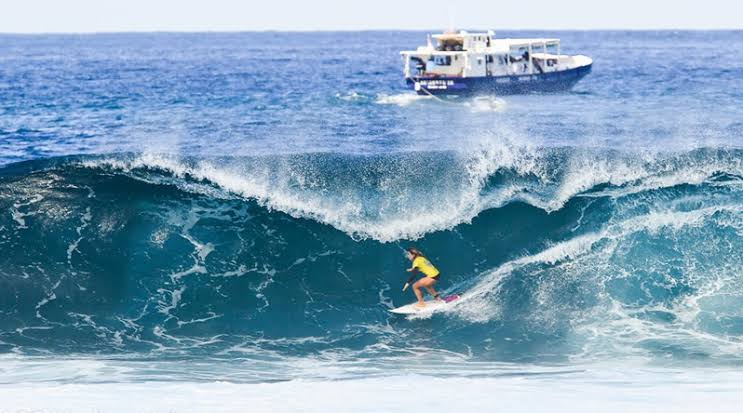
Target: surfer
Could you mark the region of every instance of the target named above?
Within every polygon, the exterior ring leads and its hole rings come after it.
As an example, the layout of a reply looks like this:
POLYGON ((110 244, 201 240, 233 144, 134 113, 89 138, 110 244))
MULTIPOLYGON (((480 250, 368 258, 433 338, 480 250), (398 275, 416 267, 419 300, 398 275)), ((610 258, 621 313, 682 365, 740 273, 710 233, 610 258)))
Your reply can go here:
POLYGON ((415 272, 417 271, 425 275, 412 285, 413 289, 418 301, 415 306, 419 308, 426 306, 420 288, 424 287, 435 299, 439 299, 439 294, 435 291, 433 287, 439 279, 440 274, 438 270, 431 264, 429 260, 424 257, 420 251, 411 247, 406 249, 406 256, 412 263, 412 267, 406 270, 413 273, 408 279, 403 289, 404 292, 416 276, 415 272))

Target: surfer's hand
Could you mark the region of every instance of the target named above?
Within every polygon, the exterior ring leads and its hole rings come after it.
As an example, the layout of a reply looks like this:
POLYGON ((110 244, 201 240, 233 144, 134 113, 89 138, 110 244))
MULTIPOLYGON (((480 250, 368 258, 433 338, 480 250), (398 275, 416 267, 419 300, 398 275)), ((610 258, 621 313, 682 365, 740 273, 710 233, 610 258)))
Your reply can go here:
POLYGON ((403 287, 402 291, 404 291, 408 288, 409 284, 410 283, 405 283, 404 287, 403 287))

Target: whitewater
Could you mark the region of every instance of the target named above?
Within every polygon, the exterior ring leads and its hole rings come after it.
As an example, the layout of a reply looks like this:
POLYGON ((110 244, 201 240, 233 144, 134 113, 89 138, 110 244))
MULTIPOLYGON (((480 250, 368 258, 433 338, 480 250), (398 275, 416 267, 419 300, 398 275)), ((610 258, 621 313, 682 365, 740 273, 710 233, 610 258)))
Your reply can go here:
MULTIPOLYGON (((740 32, 561 32, 563 43, 595 58, 594 72, 564 94, 436 99, 405 91, 396 54, 421 36, 421 32, 46 35, 30 36, 0 35, 0 411, 200 412, 219 411, 445 411, 455 408, 519 411, 700 411, 735 411, 741 401, 743 342, 743 60, 722 53, 741 42, 740 32), (407 318, 387 311, 414 299, 400 288, 407 277, 404 248, 420 248, 442 272, 441 291, 464 295, 444 311, 407 318), (712 66, 698 54, 725 60, 725 66, 712 66), (419 389, 429 389, 434 398, 416 397, 419 389)), ((538 37, 546 33, 514 32, 512 37, 538 37)))

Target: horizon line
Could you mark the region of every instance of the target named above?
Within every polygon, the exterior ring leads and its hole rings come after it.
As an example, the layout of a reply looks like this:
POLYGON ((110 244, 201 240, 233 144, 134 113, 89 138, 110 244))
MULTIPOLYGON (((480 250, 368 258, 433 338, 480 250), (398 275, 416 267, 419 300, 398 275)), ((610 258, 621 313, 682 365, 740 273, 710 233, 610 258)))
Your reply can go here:
MULTIPOLYGON (((176 30, 172 29, 134 30, 111 30, 89 31, 49 31, 27 32, 0 31, 0 35, 27 35, 31 36, 40 35, 87 35, 110 34, 195 34, 264 33, 353 33, 376 32, 428 32, 435 33, 445 31, 440 29, 425 29, 409 28, 403 29, 384 28, 380 29, 274 29, 218 30, 176 30)), ((613 31, 640 32, 667 32, 676 31, 699 32, 734 31, 743 31, 743 27, 737 28, 690 28, 686 27, 672 28, 664 28, 502 28, 494 31, 544 31, 571 32, 613 31)), ((486 31, 491 29, 458 29, 474 32, 478 30, 486 31)))

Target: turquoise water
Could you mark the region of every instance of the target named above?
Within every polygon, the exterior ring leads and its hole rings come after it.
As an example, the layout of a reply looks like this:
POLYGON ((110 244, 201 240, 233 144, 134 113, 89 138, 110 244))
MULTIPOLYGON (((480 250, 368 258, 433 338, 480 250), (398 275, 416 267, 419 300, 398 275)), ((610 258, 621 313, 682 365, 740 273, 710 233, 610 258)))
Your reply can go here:
MULTIPOLYGON (((742 42, 740 32, 560 32, 564 52, 586 54, 595 59, 594 71, 567 94, 439 99, 416 96, 404 88, 398 51, 423 43, 425 33, 365 32, 349 33, 131 34, 68 36, 0 36, 0 348, 5 365, 0 380, 7 387, 19 382, 70 385, 161 383, 232 383, 241 385, 366 380, 415 376, 422 380, 471 380, 466 387, 490 386, 503 376, 527 378, 544 373, 553 384, 578 371, 583 384, 624 368, 647 369, 651 386, 664 386, 666 370, 698 378, 712 371, 735 371, 743 359, 742 271, 743 189, 742 120, 743 60, 725 53, 742 42), (403 248, 415 245, 442 271, 441 290, 464 293, 461 302, 431 317, 393 317, 387 309, 412 302, 412 293, 400 291, 407 276, 403 248)), ((505 32, 501 36, 528 37, 553 33, 505 32)))

